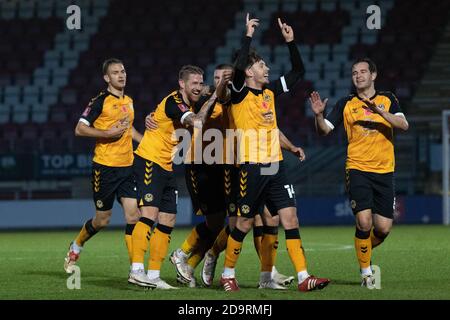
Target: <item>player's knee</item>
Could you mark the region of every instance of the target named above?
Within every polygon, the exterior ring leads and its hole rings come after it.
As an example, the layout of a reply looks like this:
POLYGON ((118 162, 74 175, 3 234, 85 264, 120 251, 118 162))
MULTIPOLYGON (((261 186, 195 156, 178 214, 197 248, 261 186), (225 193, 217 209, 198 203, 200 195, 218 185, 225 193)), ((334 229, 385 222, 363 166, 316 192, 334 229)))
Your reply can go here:
POLYGON ((96 224, 96 229, 100 229, 104 228, 109 225, 110 220, 110 216, 106 217, 102 217, 99 219, 97 219, 96 224))
POLYGON ((296 214, 282 214, 284 215, 280 215, 281 222, 285 230, 295 229, 299 227, 299 224, 298 219, 296 214))
POLYGON ((140 217, 140 213, 138 212, 135 212, 131 213, 126 213, 125 216, 126 222, 129 224, 135 224, 139 221, 140 217))
POLYGON ((372 220, 368 218, 364 218, 358 217, 358 219, 356 221, 356 225, 357 229, 358 229, 365 232, 370 232, 370 231, 372 227, 372 220))
POLYGON ((253 219, 243 218, 242 219, 238 219, 236 226, 238 229, 245 233, 247 233, 251 230, 253 223, 253 219))
POLYGON ((278 214, 277 216, 269 218, 270 219, 266 219, 265 224, 268 226, 273 227, 277 227, 279 225, 280 221, 278 214))
POLYGON ((390 228, 386 228, 378 229, 379 228, 373 230, 373 232, 374 236, 380 240, 383 241, 386 239, 390 232, 390 228))

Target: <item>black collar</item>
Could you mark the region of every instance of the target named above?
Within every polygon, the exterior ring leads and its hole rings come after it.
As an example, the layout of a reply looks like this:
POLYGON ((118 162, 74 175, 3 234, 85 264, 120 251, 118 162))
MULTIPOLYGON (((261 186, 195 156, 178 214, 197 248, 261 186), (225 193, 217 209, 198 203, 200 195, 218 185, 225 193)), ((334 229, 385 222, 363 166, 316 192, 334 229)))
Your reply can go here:
POLYGON ((249 90, 250 91, 254 94, 257 95, 262 94, 264 90, 264 88, 262 89, 256 89, 248 87, 247 87, 249 90))
MULTIPOLYGON (((369 98, 369 100, 373 100, 378 94, 379 92, 376 90, 374 95, 373 96, 369 98)), ((358 99, 362 101, 363 99, 364 101, 364 99, 360 97, 356 92, 355 95, 358 99)))
POLYGON ((190 104, 185 101, 183 96, 180 91, 181 90, 177 90, 177 94, 178 94, 185 105, 189 107, 192 107, 190 104))
POLYGON ((106 91, 108 94, 113 96, 117 98, 118 99, 120 99, 124 97, 125 95, 124 93, 122 97, 121 97, 114 94, 107 89, 106 91))

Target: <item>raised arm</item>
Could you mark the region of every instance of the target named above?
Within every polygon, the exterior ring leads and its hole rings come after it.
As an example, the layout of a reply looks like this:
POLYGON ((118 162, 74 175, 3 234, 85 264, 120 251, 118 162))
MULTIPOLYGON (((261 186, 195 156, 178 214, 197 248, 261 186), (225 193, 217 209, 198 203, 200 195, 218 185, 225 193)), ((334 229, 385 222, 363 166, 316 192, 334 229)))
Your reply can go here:
POLYGON ((294 86, 297 81, 303 77, 305 72, 305 68, 300 53, 294 40, 294 32, 292 27, 282 22, 280 18, 278 18, 278 23, 279 27, 288 47, 290 55, 291 66, 291 70, 287 74, 282 76, 279 80, 276 81, 274 91, 276 96, 284 92, 288 92, 290 88, 294 86))
POLYGON ((325 99, 323 102, 318 92, 313 92, 309 98, 311 105, 312 110, 315 116, 315 120, 316 130, 320 135, 324 136, 330 133, 332 130, 329 125, 327 125, 324 115, 325 107, 328 100, 329 99, 325 99))
POLYGON ((185 125, 193 127, 201 128, 204 124, 206 121, 207 117, 210 113, 210 110, 212 106, 216 103, 217 99, 216 90, 211 96, 202 106, 198 113, 196 114, 192 112, 185 117, 182 122, 185 125))
POLYGON ((232 83, 234 90, 238 92, 242 90, 245 82, 245 71, 247 67, 249 50, 250 50, 250 46, 254 32, 257 26, 259 26, 259 19, 249 19, 249 13, 247 13, 246 18, 246 36, 244 39, 243 43, 236 60, 235 70, 232 83))
POLYGON ((220 103, 227 103, 230 99, 230 91, 228 87, 228 85, 233 75, 233 71, 231 70, 224 70, 222 74, 222 77, 216 89, 217 98, 220 103))

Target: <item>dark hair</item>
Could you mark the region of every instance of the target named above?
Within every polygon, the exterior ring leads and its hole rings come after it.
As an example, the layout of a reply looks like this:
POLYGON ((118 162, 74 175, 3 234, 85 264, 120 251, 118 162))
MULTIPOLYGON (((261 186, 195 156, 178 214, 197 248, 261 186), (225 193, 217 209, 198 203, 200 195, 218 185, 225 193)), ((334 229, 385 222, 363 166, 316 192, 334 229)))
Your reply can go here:
POLYGON ((188 76, 191 74, 196 74, 203 75, 204 73, 204 72, 200 67, 192 65, 183 65, 179 72, 179 79, 182 80, 187 80, 188 76))
POLYGON ((123 66, 123 62, 119 59, 115 58, 109 58, 103 62, 102 69, 104 75, 106 75, 108 71, 109 66, 112 64, 122 64, 123 66))
MULTIPOLYGON (((254 47, 251 47, 249 50, 248 58, 247 60, 247 64, 246 68, 248 68, 252 66, 255 63, 264 59, 259 55, 254 47)), ((235 51, 232 58, 233 63, 236 64, 237 56, 238 58, 240 50, 235 51)))
POLYGON ((369 71, 372 73, 376 73, 377 72, 377 68, 376 65, 370 58, 364 57, 365 58, 360 58, 355 61, 352 65, 352 69, 356 64, 364 62, 367 63, 369 67, 369 71))
POLYGON ((215 70, 227 70, 225 69, 233 70, 234 68, 235 67, 231 64, 225 63, 224 64, 220 64, 215 67, 215 70))

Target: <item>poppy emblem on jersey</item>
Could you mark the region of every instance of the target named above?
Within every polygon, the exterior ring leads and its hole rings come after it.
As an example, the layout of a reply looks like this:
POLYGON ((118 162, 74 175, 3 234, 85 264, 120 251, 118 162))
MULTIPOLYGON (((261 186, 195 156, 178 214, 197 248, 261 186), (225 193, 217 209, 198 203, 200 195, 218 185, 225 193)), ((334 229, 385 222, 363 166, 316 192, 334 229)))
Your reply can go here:
POLYGON ((365 106, 363 107, 364 109, 364 115, 367 116, 371 115, 373 114, 372 110, 371 110, 365 106))
POLYGON ((97 200, 96 205, 98 208, 102 208, 103 206, 103 202, 101 200, 97 200))
POLYGON ((152 202, 153 200, 153 195, 150 193, 146 193, 148 194, 145 194, 144 198, 146 202, 152 202))
POLYGON ((185 112, 189 110, 189 108, 185 105, 181 103, 179 105, 178 103, 178 108, 183 112, 185 112))
POLYGON ((269 104, 267 102, 263 101, 262 104, 262 108, 264 109, 268 109, 269 108, 269 104))
POLYGON ((127 111, 127 105, 122 105, 121 108, 122 106, 122 111, 125 113, 127 113, 128 109, 127 111))
POLYGON ((83 113, 82 116, 86 117, 90 113, 91 109, 90 107, 86 107, 86 108, 83 113))
POLYGON ((250 207, 247 205, 243 205, 241 208, 241 210, 243 214, 248 214, 250 211, 250 207))

